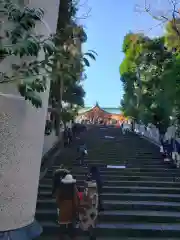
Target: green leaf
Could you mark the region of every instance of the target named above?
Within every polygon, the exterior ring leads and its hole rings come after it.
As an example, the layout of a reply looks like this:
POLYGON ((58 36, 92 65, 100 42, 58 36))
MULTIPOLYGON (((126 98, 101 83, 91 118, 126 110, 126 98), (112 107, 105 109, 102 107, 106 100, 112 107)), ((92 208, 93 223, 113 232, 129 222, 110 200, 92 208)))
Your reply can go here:
POLYGON ((89 50, 89 52, 97 56, 98 56, 97 52, 93 50, 89 50))
POLYGON ((86 53, 83 55, 88 56, 92 59, 95 60, 96 60, 95 56, 91 53, 86 53))
POLYGON ((84 57, 83 58, 83 59, 85 66, 90 67, 90 64, 88 60, 84 57))
POLYGON ((49 53, 47 54, 51 56, 54 52, 55 52, 56 48, 53 42, 52 42, 48 40, 46 40, 43 45, 44 52, 47 53, 49 53))
POLYGON ((33 90, 27 83, 20 83, 18 86, 19 91, 21 95, 22 96, 26 99, 24 100, 29 100, 32 104, 33 105, 37 108, 43 107, 42 106, 42 101, 39 95, 35 92, 33 90))

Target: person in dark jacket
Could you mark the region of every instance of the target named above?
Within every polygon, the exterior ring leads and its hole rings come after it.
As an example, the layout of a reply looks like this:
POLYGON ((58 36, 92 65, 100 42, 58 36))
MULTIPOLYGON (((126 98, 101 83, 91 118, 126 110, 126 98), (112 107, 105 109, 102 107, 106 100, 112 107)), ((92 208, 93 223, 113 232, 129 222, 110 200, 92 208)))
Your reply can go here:
POLYGON ((103 188, 103 184, 101 176, 99 170, 96 166, 92 166, 89 171, 88 175, 87 176, 87 180, 92 180, 96 181, 97 184, 97 188, 99 197, 98 200, 99 198, 99 203, 98 205, 99 211, 103 211, 104 210, 102 204, 102 200, 101 196, 103 188))
POLYGON ((84 165, 85 156, 87 156, 88 152, 87 153, 87 148, 85 143, 81 142, 77 150, 78 152, 78 158, 80 165, 84 165))
POLYGON ((68 140, 69 142, 68 137, 68 130, 66 126, 63 133, 64 147, 67 147, 68 145, 68 140))
POLYGON ((72 132, 73 138, 75 138, 77 134, 77 125, 75 124, 73 124, 72 128, 72 132))
POLYGON ((71 144, 72 142, 73 135, 72 132, 71 128, 68 128, 68 143, 71 144))

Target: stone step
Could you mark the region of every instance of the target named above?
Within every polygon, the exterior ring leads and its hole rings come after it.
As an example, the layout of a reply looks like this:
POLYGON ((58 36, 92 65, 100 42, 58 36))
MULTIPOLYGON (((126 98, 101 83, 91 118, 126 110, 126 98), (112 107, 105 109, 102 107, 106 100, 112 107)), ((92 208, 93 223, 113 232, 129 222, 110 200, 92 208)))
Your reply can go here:
MULTIPOLYGON (((158 174, 162 173, 163 174, 168 174, 173 175, 177 174, 177 176, 180 175, 179 169, 162 168, 158 169, 154 168, 127 168, 123 169, 111 168, 104 167, 99 169, 102 175, 103 174, 118 174, 118 175, 126 173, 128 174, 129 172, 132 176, 133 174, 131 173, 145 173, 145 175, 149 173, 150 174, 156 173, 158 174)), ((73 172, 76 173, 86 173, 88 169, 86 168, 88 167, 80 167, 74 166, 73 168, 73 172)), ((59 167, 57 166, 55 167, 53 167, 50 171, 49 169, 48 173, 54 171, 54 169, 58 169, 59 167)), ((112 164, 113 166, 113 163, 112 164)))
POLYGON ((88 156, 87 159, 94 161, 104 161, 104 159, 105 157, 107 162, 110 158, 110 160, 119 161, 127 160, 132 161, 136 161, 134 160, 147 163, 152 161, 153 162, 158 162, 162 161, 162 155, 161 157, 156 155, 157 156, 147 156, 149 157, 143 156, 130 156, 126 154, 124 156, 121 154, 122 155, 120 159, 116 156, 118 155, 117 153, 113 155, 110 155, 110 157, 108 151, 107 153, 99 154, 98 155, 98 160, 97 157, 97 152, 96 155, 92 154, 88 152, 88 156), (108 158, 107 160, 107 155, 108 153, 108 158))
MULTIPOLYGON (((153 187, 151 186, 155 187, 176 188, 180 187, 180 182, 172 182, 154 181, 126 181, 108 180, 104 180, 103 182, 105 186, 113 186, 111 187, 118 186, 132 186, 153 187)), ((79 180, 77 177, 77 184, 83 186, 85 179, 84 177, 84 180, 79 180)), ((41 187, 48 185, 51 187, 52 187, 52 182, 47 183, 49 184, 45 184, 41 183, 40 186, 41 187)))
POLYGON ((112 186, 104 186, 103 191, 105 192, 109 192, 113 194, 114 193, 132 193, 159 193, 176 194, 180 194, 180 189, 178 188, 166 188, 165 186, 163 187, 143 187, 135 186, 131 185, 133 186, 112 186))
MULTIPOLYGON (((176 223, 175 224, 163 223, 129 223, 123 222, 125 223, 113 224, 115 223, 98 224, 95 233, 98 238, 99 235, 102 239, 102 237, 108 238, 106 237, 112 238, 116 236, 127 237, 132 237, 141 238, 145 237, 147 240, 147 235, 149 239, 150 238, 156 237, 157 239, 158 237, 165 238, 179 238, 180 236, 180 224, 176 223)), ((45 234, 53 236, 58 235, 59 227, 56 223, 48 221, 44 221, 40 223, 42 224, 44 230, 44 234, 45 234)))
MULTIPOLYGON (((169 165, 171 170, 176 169, 176 166, 174 165, 170 162, 166 163, 161 164, 163 165, 144 165, 136 164, 136 167, 141 168, 152 169, 156 169, 156 171, 157 173, 159 169, 160 172, 162 168, 163 169, 164 166, 168 166, 169 165)), ((123 164, 126 165, 127 170, 129 168, 131 168, 135 166, 135 164, 134 164, 123 164)), ((97 166, 99 166, 98 164, 97 166)))
MULTIPOLYGON (((160 211, 180 211, 180 203, 178 202, 174 202, 146 201, 131 201, 133 200, 125 201, 120 200, 118 201, 112 200, 106 201, 108 200, 102 202, 105 210, 133 210, 139 210, 143 211, 147 210, 160 211)), ((56 204, 55 199, 38 199, 37 204, 37 209, 56 209, 56 204)))
MULTIPOLYGON (((99 157, 99 159, 96 159, 95 156, 91 156, 89 155, 86 159, 85 157, 85 161, 91 162, 94 163, 112 163, 110 162, 119 163, 123 162, 136 163, 153 164, 158 164, 163 163, 163 159, 162 158, 154 159, 141 159, 137 157, 136 158, 134 157, 135 158, 130 158, 126 156, 127 157, 121 157, 123 158, 119 159, 115 156, 111 157, 108 157, 108 159, 104 160, 107 156, 108 152, 106 155, 106 156, 99 157)), ((75 162, 78 158, 78 155, 73 158, 75 159, 71 159, 75 162)), ((57 159, 55 163, 57 163, 58 165, 59 160, 57 159)))
MULTIPOLYGON (((164 160, 158 161, 160 160, 156 161, 153 161, 155 162, 151 161, 147 162, 143 161, 139 161, 139 160, 135 162, 135 160, 124 159, 125 160, 121 162, 124 163, 126 163, 127 164, 129 168, 133 168, 134 167, 139 168, 140 165, 143 168, 147 168, 145 167, 151 168, 155 168, 152 166, 161 166, 161 168, 165 168, 164 167, 168 166, 169 169, 170 164, 167 162, 162 161, 164 160)), ((115 161, 110 161, 113 162, 115 161)), ((118 161, 117 164, 118 166, 118 161)))
MULTIPOLYGON (((124 171, 118 172, 119 171, 114 172, 107 170, 109 171, 101 171, 100 173, 103 179, 104 179, 108 176, 112 176, 112 174, 114 178, 119 177, 132 177, 130 176, 138 177, 138 178, 142 176, 160 178, 160 177, 166 179, 164 178, 180 179, 180 173, 178 172, 165 171, 161 171, 157 172, 158 171, 145 172, 138 170, 140 171, 128 171, 124 169, 124 171)), ((77 175, 81 175, 85 176, 87 174, 88 170, 87 168, 84 168, 78 171, 78 169, 73 169, 69 168, 75 177, 77 175)), ((53 171, 48 171, 46 174, 45 178, 47 179, 50 178, 52 179, 53 173, 53 171)))
MULTIPOLYGON (((134 201, 148 201, 173 202, 180 202, 180 194, 161 194, 143 193, 123 193, 117 194, 119 193, 113 193, 113 195, 109 193, 103 193, 102 195, 101 193, 102 199, 107 200, 112 200, 117 199, 115 200, 134 201)), ((44 198, 48 199, 52 199, 52 196, 51 191, 41 191, 39 194, 39 199, 44 199, 44 198)))
MULTIPOLYGON (((89 165, 95 165, 106 166, 106 165, 107 164, 118 165, 127 165, 127 167, 132 168, 133 168, 134 165, 136 168, 140 166, 140 167, 145 168, 154 168, 159 167, 164 168, 167 164, 168 166, 168 162, 166 163, 165 163, 162 161, 151 162, 137 161, 136 164, 134 160, 130 161, 131 160, 127 159, 120 160, 113 159, 107 162, 106 160, 106 163, 103 161, 99 160, 100 161, 84 160, 84 164, 85 163, 89 165)), ((79 160, 75 160, 71 163, 75 164, 79 164, 79 160)))
MULTIPOLYGON (((52 236, 44 235, 43 234, 38 238, 36 239, 38 240, 52 240, 52 236)), ((167 237, 169 238, 148 238, 148 240, 179 240, 179 238, 171 238, 167 237)), ((140 238, 123 237, 123 240, 147 240, 147 238, 141 238, 140 236, 140 238)), ((98 240, 105 240, 103 239, 112 240, 119 240, 119 238, 113 237, 109 237, 111 238, 105 237, 102 238, 100 237, 95 238, 98 240)), ((78 240, 89 240, 89 237, 79 236, 78 235, 78 240)), ((55 238, 55 240, 59 239, 57 238, 55 238)))
MULTIPOLYGON (((129 148, 125 148, 124 145, 124 141, 122 141, 123 144, 120 144, 120 142, 118 142, 111 144, 110 149, 109 147, 109 143, 102 143, 100 144, 102 145, 97 147, 97 143, 96 146, 92 146, 91 144, 87 144, 88 152, 93 154, 94 153, 98 153, 103 154, 108 151, 109 155, 109 156, 114 155, 118 153, 121 153, 121 155, 125 155, 129 150, 129 148), (107 146, 108 148, 101 148, 107 146)), ((142 157, 143 156, 147 157, 147 158, 152 156, 155 158, 162 155, 159 152, 159 148, 156 149, 152 148, 150 150, 146 147, 141 146, 143 147, 136 146, 135 148, 133 147, 131 148, 131 152, 129 152, 128 156, 132 157, 134 156, 138 156, 142 157)))
MULTIPOLYGON (((180 214, 179 212, 151 211, 125 210, 120 210, 122 211, 117 210, 115 211, 105 211, 100 213, 98 217, 98 222, 102 223, 115 222, 113 223, 122 222, 143 223, 147 222, 148 223, 180 223, 180 214)), ((46 217, 47 219, 53 222, 57 219, 57 210, 55 209, 44 209, 40 210, 37 210, 36 215, 36 219, 40 221, 43 221, 46 217)))
MULTIPOLYGON (((98 160, 102 158, 107 156, 106 154, 108 153, 108 158, 121 159, 124 157, 132 160, 134 159, 138 159, 146 161, 157 160, 163 159, 162 158, 161 154, 157 153, 152 153, 148 155, 143 153, 144 154, 140 154, 139 155, 138 150, 133 151, 131 151, 131 153, 127 155, 127 152, 129 151, 125 152, 123 147, 123 149, 119 149, 119 151, 118 152, 116 148, 110 152, 108 147, 106 151, 105 152, 103 148, 103 151, 99 151, 92 149, 88 149, 88 157, 86 158, 92 159, 89 157, 93 156, 92 160, 93 159, 94 159, 98 160), (119 158, 118 153, 121 153, 121 158, 119 158)), ((141 150, 139 150, 139 151, 143 151, 141 150)), ((77 154, 78 156, 78 151, 77 154)))
MULTIPOLYGON (((111 181, 109 180, 116 181, 149 181, 154 181, 159 182, 163 181, 168 182, 176 182, 180 183, 180 176, 178 177, 171 177, 151 176, 131 176, 107 175, 103 175, 102 179, 103 183, 105 181, 111 181)), ((50 176, 43 179, 42 180, 41 182, 45 184, 52 184, 52 173, 50 178, 50 176)), ((85 175, 83 174, 73 174, 77 179, 83 181, 85 179, 85 175)))
MULTIPOLYGON (((174 169, 167 170, 167 171, 163 169, 157 169, 154 171, 152 170, 148 172, 140 169, 140 168, 134 170, 134 171, 130 169, 122 169, 122 171, 119 170, 121 169, 117 169, 117 171, 112 171, 112 169, 108 169, 106 167, 104 171, 104 169, 100 171, 100 173, 103 178, 107 176, 108 175, 114 175, 114 177, 118 177, 117 176, 121 177, 126 176, 126 177, 131 176, 135 176, 139 177, 143 176, 152 177, 165 177, 180 178, 180 174, 179 171, 174 171, 174 169)), ((72 168, 74 169, 68 168, 75 174, 73 175, 80 174, 84 175, 88 173, 88 168, 83 167, 80 169, 79 167, 79 172, 77 167, 72 168)), ((49 170, 46 174, 45 178, 52 178, 54 170, 49 170)))
MULTIPOLYGON (((156 193, 173 194, 180 194, 180 188, 172 187, 165 187, 167 186, 161 187, 157 187, 139 186, 135 186, 132 184, 133 185, 125 186, 110 186, 104 185, 103 190, 103 192, 108 193, 114 194, 115 193, 156 193)), ((49 190, 51 189, 51 185, 40 184, 39 189, 40 191, 49 190)), ((83 185, 79 185, 82 187, 83 187, 83 185)))
MULTIPOLYGON (((147 152, 148 151, 146 147, 143 150, 143 145, 142 147, 136 146, 131 148, 131 151, 129 151, 129 147, 125 146, 123 140, 120 144, 120 142, 115 142, 111 144, 107 143, 101 143, 101 146, 97 147, 90 144, 89 145, 87 144, 88 153, 92 155, 95 155, 95 153, 98 153, 98 155, 96 155, 96 160, 99 156, 106 155, 104 154, 108 152, 108 156, 114 156, 118 157, 119 155, 117 154, 120 154, 120 156, 138 157, 142 158, 143 156, 145 159, 151 157, 157 159, 155 158, 161 157, 161 153, 159 152, 159 148, 154 150, 155 149, 151 149, 151 152, 147 152), (128 155, 126 154, 129 153, 128 155), (144 152, 145 150, 146 152, 144 152)), ((96 145, 99 145, 97 142, 96 145)))
POLYGON ((161 154, 159 152, 159 147, 157 151, 152 150, 151 152, 144 152, 144 149, 143 152, 137 152, 136 150, 136 153, 134 155, 130 154, 129 153, 128 158, 129 156, 134 157, 139 157, 143 159, 147 159, 149 158, 151 160, 155 159, 159 159, 160 156, 161 158, 161 154))
MULTIPOLYGON (((150 166, 148 167, 155 166, 161 166, 163 169, 165 166, 165 162, 164 164, 163 159, 153 160, 154 161, 148 160, 144 161, 146 160, 134 159, 136 158, 132 159, 126 158, 118 159, 114 157, 115 158, 108 158, 108 160, 102 160, 106 157, 101 158, 103 159, 95 160, 95 159, 91 157, 92 158, 87 158, 83 161, 89 164, 94 164, 99 165, 113 164, 115 165, 122 164, 126 163, 130 165, 134 164, 136 168, 138 163, 140 165, 144 168, 150 166), (142 166, 144 165, 145 167, 142 166)), ((78 157, 77 155, 70 163, 69 161, 69 165, 74 164, 80 162, 78 161, 78 157)), ((57 159, 55 167, 61 164, 57 159)))
MULTIPOLYGON (((167 178, 165 177, 174 178, 180 178, 180 173, 178 172, 165 171, 161 171, 157 172, 157 171, 145 172, 138 170, 140 171, 135 170, 137 171, 122 171, 118 173, 119 172, 105 171, 101 171, 100 175, 104 178, 109 175, 113 175, 115 177, 129 177, 134 176, 139 177, 143 176, 150 177, 160 177, 167 178)), ((72 172, 75 174, 73 175, 80 174, 86 174, 88 170, 86 169, 82 172, 78 172, 74 170, 72 172)), ((51 175, 52 177, 52 172, 51 175)))
MULTIPOLYGON (((132 168, 135 166, 139 168, 152 169, 156 169, 156 172, 158 168, 159 169, 161 170, 164 166, 168 165, 168 163, 156 164, 156 165, 140 163, 135 163, 137 164, 133 163, 119 162, 120 163, 115 163, 112 165, 125 165, 127 169, 132 168)), ((106 169, 106 165, 104 164, 102 164, 98 162, 99 163, 94 163, 86 161, 83 163, 87 164, 88 168, 90 166, 97 166, 101 168, 101 167, 105 167, 106 169)), ((73 165, 76 166, 81 167, 81 165, 79 165, 79 162, 74 162, 73 165)), ((170 162, 169 164, 171 164, 170 162)))

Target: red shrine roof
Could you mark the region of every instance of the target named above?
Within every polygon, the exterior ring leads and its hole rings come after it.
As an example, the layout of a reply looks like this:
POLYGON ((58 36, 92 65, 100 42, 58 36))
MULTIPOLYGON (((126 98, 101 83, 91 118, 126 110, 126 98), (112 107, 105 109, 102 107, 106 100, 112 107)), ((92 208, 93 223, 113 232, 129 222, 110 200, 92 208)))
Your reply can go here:
POLYGON ((120 110, 120 108, 106 108, 102 107, 104 108, 100 107, 97 103, 95 106, 91 107, 85 107, 79 110, 79 115, 85 114, 86 113, 90 111, 93 111, 99 109, 97 110, 102 111, 107 114, 120 115, 122 114, 120 110))
POLYGON ((84 115, 89 118, 95 118, 93 117, 98 118, 96 117, 101 118, 110 118, 118 120, 122 120, 126 118, 120 113, 120 111, 119 109, 119 113, 113 113, 108 111, 107 112, 108 108, 102 108, 98 106, 100 105, 96 104, 94 107, 90 108, 86 108, 80 111, 79 110, 79 115, 84 115))

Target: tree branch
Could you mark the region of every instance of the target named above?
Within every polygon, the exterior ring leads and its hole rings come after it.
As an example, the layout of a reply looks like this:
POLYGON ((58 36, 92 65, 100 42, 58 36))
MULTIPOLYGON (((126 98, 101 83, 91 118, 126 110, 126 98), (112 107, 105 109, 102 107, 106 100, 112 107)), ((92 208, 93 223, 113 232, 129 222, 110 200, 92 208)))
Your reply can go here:
MULTIPOLYGON (((147 0, 144 0, 144 6, 142 7, 138 6, 140 5, 135 5, 135 11, 141 13, 146 13, 150 15, 151 17, 157 21, 159 21, 161 22, 154 27, 157 27, 161 25, 164 25, 169 22, 171 21, 173 29, 176 33, 179 38, 180 36, 180 31, 177 26, 177 19, 179 19, 180 17, 180 12, 178 8, 178 6, 179 2, 175 0, 168 0, 169 4, 172 6, 171 9, 168 10, 166 14, 162 14, 162 13, 158 15, 158 14, 152 12, 150 4, 147 3, 147 0), (170 13, 170 16, 168 16, 169 14, 167 13, 170 13)), ((152 26, 149 31, 150 31, 154 28, 152 26)))

